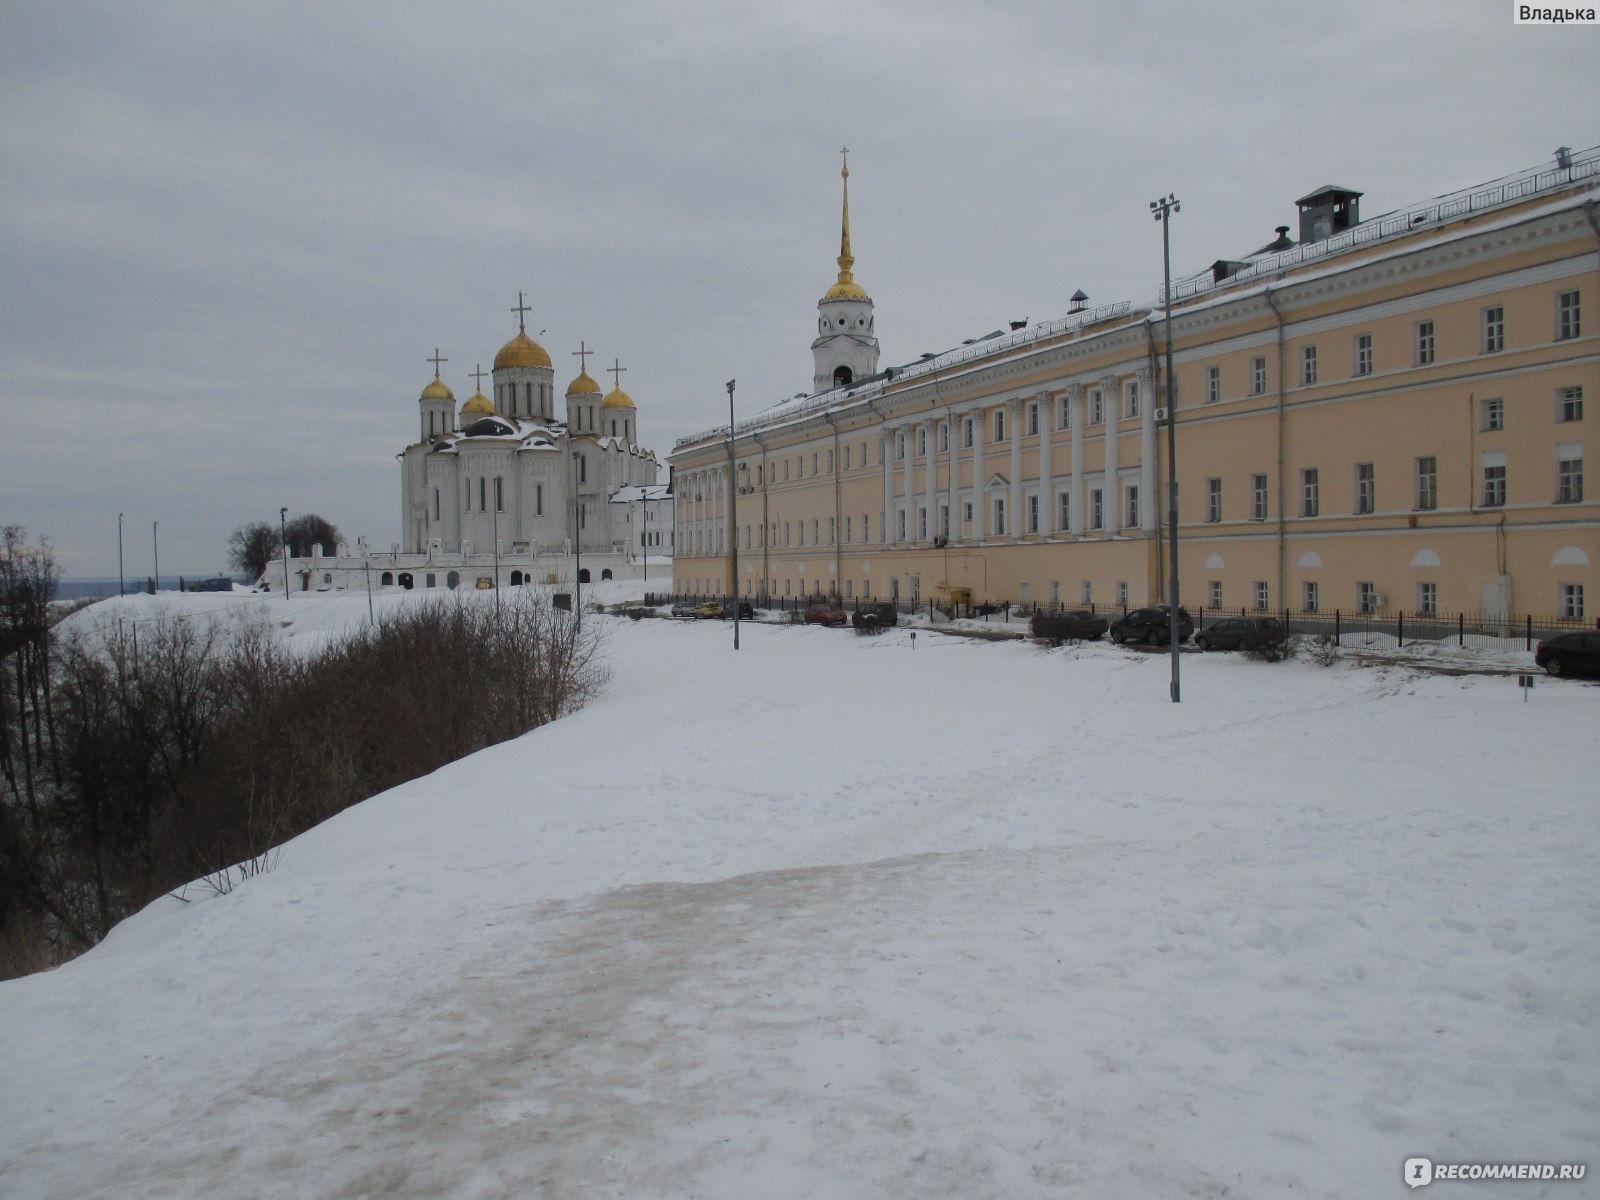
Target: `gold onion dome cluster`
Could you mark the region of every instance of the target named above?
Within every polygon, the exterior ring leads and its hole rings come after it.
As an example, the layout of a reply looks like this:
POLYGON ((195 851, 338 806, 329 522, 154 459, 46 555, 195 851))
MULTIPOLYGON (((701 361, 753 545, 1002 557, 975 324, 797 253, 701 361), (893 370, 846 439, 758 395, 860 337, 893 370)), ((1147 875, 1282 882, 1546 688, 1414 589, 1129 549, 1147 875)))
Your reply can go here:
POLYGON ((605 395, 602 401, 602 408, 608 409, 615 408, 632 408, 636 407, 630 396, 619 387, 614 387, 612 391, 605 395))
POLYGON ((461 409, 461 414, 482 414, 491 415, 495 412, 492 403, 480 390, 465 402, 461 409))
POLYGON ((494 363, 494 370, 519 367, 536 367, 549 369, 553 366, 548 354, 540 345, 528 337, 524 329, 519 329, 519 333, 504 345, 497 354, 494 363))
POLYGON ((452 390, 437 377, 428 383, 422 391, 420 400, 454 400, 452 390))
POLYGON ((567 395, 584 394, 600 394, 601 388, 599 384, 582 369, 579 374, 567 388, 567 395))

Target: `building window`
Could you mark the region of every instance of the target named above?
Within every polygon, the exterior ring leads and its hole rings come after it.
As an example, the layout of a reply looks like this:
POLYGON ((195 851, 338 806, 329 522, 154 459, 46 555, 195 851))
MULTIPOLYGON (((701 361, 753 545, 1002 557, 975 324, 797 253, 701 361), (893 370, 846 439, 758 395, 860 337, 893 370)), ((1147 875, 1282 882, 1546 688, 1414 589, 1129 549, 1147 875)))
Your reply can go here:
POLYGON ((1059 605, 1061 601, 1060 583, 1056 580, 1052 580, 1049 585, 1050 603, 1053 605, 1059 605))
POLYGON ((1206 483, 1207 491, 1205 520, 1209 523, 1217 523, 1221 521, 1222 515, 1222 482, 1220 478, 1209 478, 1206 483))
POLYGON ((480 477, 479 484, 479 512, 487 511, 487 481, 486 477, 480 477))
POLYGON ((1585 619, 1584 588, 1583 583, 1561 583, 1559 587, 1559 611, 1561 618, 1569 620, 1581 620, 1585 619))
POLYGON ((896 461, 903 461, 905 457, 906 449, 905 435, 902 433, 896 435, 896 461))
POLYGON ((784 482, 790 480, 790 465, 789 461, 786 457, 782 462, 783 473, 782 477, 784 482))
POLYGON ((1375 480, 1374 465, 1370 463, 1356 464, 1355 473, 1355 514, 1369 514, 1375 512, 1375 480))
POLYGON ((1252 479, 1252 520, 1266 520, 1268 513, 1267 475, 1263 474, 1253 474, 1252 479))
POLYGON ((1269 607, 1270 599, 1269 584, 1265 581, 1256 581, 1253 585, 1254 608, 1259 611, 1266 611, 1269 607))
POLYGON ((1581 455, 1581 446, 1577 444, 1569 444, 1558 447, 1558 460, 1557 487, 1556 502, 1561 503, 1574 503, 1583 500, 1583 461, 1581 455))
POLYGON ((1266 357, 1254 357, 1251 363, 1251 394, 1256 395, 1262 394, 1266 391, 1267 381, 1266 357))
POLYGON ((1214 609, 1222 607, 1223 597, 1221 580, 1207 580, 1207 606, 1214 609))
POLYGON ((1372 335, 1364 333, 1356 336, 1355 341, 1355 375, 1360 376, 1366 376, 1372 374, 1373 364, 1373 344, 1372 335))
POLYGON ((941 451, 948 451, 950 448, 950 429, 948 421, 940 424, 939 429, 939 446, 941 451))
POLYGON ((1483 332, 1482 345, 1484 353, 1498 353, 1504 349, 1504 309, 1500 306, 1486 308, 1483 312, 1483 332))
POLYGON ((1125 415, 1130 418, 1138 417, 1141 412, 1141 398, 1138 380, 1130 380, 1125 387, 1125 415))
POLYGON ((1125 526, 1131 528, 1138 528, 1140 524, 1140 502, 1139 489, 1137 485, 1129 485, 1124 488, 1126 517, 1125 526))
POLYGON ((970 417, 966 417, 963 422, 963 448, 972 448, 974 444, 974 420, 970 417))
POLYGON ((1088 424, 1101 424, 1104 419, 1104 408, 1103 395, 1101 389, 1095 388, 1089 392, 1089 415, 1088 424))
POLYGON ((827 452, 827 472, 831 474, 835 471, 834 451, 830 448, 827 452))
POLYGON ((1089 494, 1090 522, 1090 528, 1098 530, 1104 528, 1103 511, 1103 489, 1091 489, 1089 494))
POLYGON ((494 502, 494 510, 497 512, 504 512, 503 497, 503 477, 497 476, 494 480, 493 494, 494 502))
POLYGON ((1415 328, 1416 358, 1416 365, 1428 365, 1433 363, 1435 359, 1435 337, 1434 322, 1430 320, 1418 322, 1415 328))
POLYGON ((440 490, 437 488, 433 488, 433 520, 436 521, 440 520, 441 514, 441 507, 440 490))
POLYGON ((851 469, 851 453, 850 448, 847 443, 843 448, 842 469, 847 471, 851 469))
POLYGON ((1006 412, 1004 408, 994 410, 994 441, 998 442, 1006 440, 1006 412))
POLYGON ((1302 607, 1305 612, 1318 612, 1318 581, 1307 580, 1302 583, 1302 607))
POLYGON ((1086 605, 1093 605, 1093 588, 1092 581, 1086 580, 1081 583, 1081 602, 1086 605))
POLYGON ((1070 530, 1070 492, 1061 492, 1058 497, 1059 518, 1058 523, 1058 529, 1062 531, 1070 530))
POLYGON ((828 544, 831 545, 835 543, 836 535, 836 519, 833 517, 829 517, 829 531, 828 544))
POLYGON ((852 598, 853 594, 853 580, 846 579, 844 586, 844 594, 846 599, 852 598))
POLYGON ((1206 404, 1214 404, 1220 402, 1220 367, 1214 365, 1207 368, 1206 379, 1206 404))
POLYGON ((1560 423, 1574 422, 1583 420, 1583 389, 1580 385, 1558 389, 1556 396, 1556 420, 1560 423))
POLYGON ((1556 336, 1557 340, 1571 340, 1581 336, 1581 315, 1580 292, 1575 290, 1558 293, 1557 312, 1557 325, 1556 336))
POLYGON ((1039 405, 1035 402, 1029 404, 1027 409, 1028 431, 1028 436, 1037 436, 1039 433, 1039 405))
POLYGON ((1416 613, 1420 616, 1436 616, 1438 612, 1437 595, 1437 584, 1433 582, 1418 582, 1417 587, 1417 598, 1416 613))
POLYGON ((907 521, 907 515, 904 509, 900 509, 896 511, 897 527, 897 539, 902 541, 906 539, 907 521))
POLYGON ((1039 498, 1037 494, 1032 494, 1027 497, 1027 532, 1035 534, 1039 532, 1039 498))
POLYGON ((1482 476, 1482 506, 1487 507, 1503 507, 1507 501, 1507 477, 1504 459, 1504 452, 1486 452, 1483 457, 1482 476))
POLYGON ((1004 535, 1006 531, 1006 523, 1005 500, 1001 498, 996 498, 993 505, 994 517, 994 528, 993 532, 997 535, 1004 535))
POLYGON ((1059 400, 1059 412, 1058 429, 1068 431, 1071 427, 1071 405, 1069 397, 1063 393, 1059 400))
POLYGON ((1315 385, 1317 381, 1317 346, 1309 345, 1302 348, 1301 355, 1301 381, 1303 386, 1315 385))
POLYGON ((918 507, 918 517, 919 539, 926 540, 928 536, 928 510, 924 507, 918 507))
POLYGON ((844 542, 849 545, 852 541, 853 533, 853 518, 847 515, 844 519, 844 542))
POLYGON ((542 516, 543 512, 543 492, 542 483, 535 483, 535 501, 534 510, 536 516, 542 516))
POLYGON ((1504 400, 1500 398, 1483 399, 1480 403, 1480 428, 1484 431, 1498 431, 1505 429, 1505 419, 1504 400))
POLYGON ((1379 607, 1378 598, 1374 584, 1370 581, 1357 582, 1356 588, 1357 592, 1356 605, 1357 611, 1361 613, 1372 613, 1377 611, 1379 607))
POLYGON ((1437 459, 1433 456, 1426 456, 1415 459, 1416 479, 1416 496, 1415 505, 1418 510, 1434 510, 1437 506, 1437 459))
POLYGON ((1304 469, 1301 473, 1301 486, 1302 494, 1301 517, 1317 517, 1320 511, 1319 474, 1317 469, 1304 469))
POLYGON ((926 456, 928 451, 927 428, 921 426, 918 430, 918 456, 926 456))
POLYGON ((1127 581, 1118 580, 1115 585, 1115 602, 1118 606, 1127 607, 1129 594, 1127 581))
POLYGON ((948 539, 950 532, 950 510, 947 504, 940 505, 940 532, 942 536, 948 539))

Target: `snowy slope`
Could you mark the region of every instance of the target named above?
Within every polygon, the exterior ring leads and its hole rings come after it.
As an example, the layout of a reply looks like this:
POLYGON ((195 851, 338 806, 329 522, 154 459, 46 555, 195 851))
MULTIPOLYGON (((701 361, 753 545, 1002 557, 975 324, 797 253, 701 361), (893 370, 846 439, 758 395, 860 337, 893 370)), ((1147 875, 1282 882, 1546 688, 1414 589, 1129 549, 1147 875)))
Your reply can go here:
MULTIPOLYGON (((1397 1197, 1405 1157, 1588 1161, 1600 1119, 1600 888, 1594 867, 1600 687, 1549 683, 1524 704, 1513 681, 1186 655, 1184 704, 1167 703, 1165 658, 1098 645, 1055 651, 934 636, 747 625, 736 656, 726 624, 605 619, 614 679, 606 698, 576 716, 373 799, 286 846, 276 870, 227 895, 158 902, 74 964, 0 987, 0 1193, 8 1197, 264 1196, 671 1197, 1397 1197)), ((1426 1196, 1597 1195, 1594 1177, 1580 1184, 1433 1185, 1426 1196)), ((309 637, 366 615, 365 597, 308 603, 286 634, 309 637)))

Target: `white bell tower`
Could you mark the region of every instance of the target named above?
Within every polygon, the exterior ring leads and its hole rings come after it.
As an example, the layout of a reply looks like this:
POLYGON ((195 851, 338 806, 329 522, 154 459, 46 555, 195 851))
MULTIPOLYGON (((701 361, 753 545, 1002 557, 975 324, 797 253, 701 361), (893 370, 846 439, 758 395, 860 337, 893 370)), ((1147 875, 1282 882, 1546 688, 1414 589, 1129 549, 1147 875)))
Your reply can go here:
POLYGON ((848 151, 846 147, 842 153, 843 198, 840 253, 837 260, 839 271, 837 280, 818 303, 818 335, 813 343, 814 369, 813 389, 817 392, 848 384, 877 372, 879 348, 874 329, 873 301, 863 288, 853 280, 848 207, 848 151))

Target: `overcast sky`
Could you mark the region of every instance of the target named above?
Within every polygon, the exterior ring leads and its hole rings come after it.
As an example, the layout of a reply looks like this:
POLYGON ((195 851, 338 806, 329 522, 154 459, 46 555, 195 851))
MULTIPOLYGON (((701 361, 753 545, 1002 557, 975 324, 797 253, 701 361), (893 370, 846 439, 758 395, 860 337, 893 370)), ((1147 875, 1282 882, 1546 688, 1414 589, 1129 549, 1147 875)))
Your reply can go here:
POLYGON ((1175 191, 1174 273, 1185 274, 1267 243, 1300 195, 1330 181, 1362 191, 1367 217, 1600 143, 1593 101, 1600 27, 1516 27, 1510 0, 1350 3, 799 1, 788 2, 456 0, 455 4, 6 0, 0 7, 0 407, 0 520, 49 536, 68 576, 117 574, 117 513, 125 513, 127 574, 149 574, 156 521, 164 575, 222 570, 228 533, 243 522, 312 510, 383 548, 400 536, 397 452, 417 435, 417 398, 437 345, 458 400, 516 329, 516 293, 529 296, 528 330, 552 355, 561 392, 576 372, 580 338, 605 366, 620 358, 644 442, 665 459, 676 439, 726 420, 725 381, 735 377, 741 416, 809 388, 816 302, 837 275, 840 146, 849 145, 855 277, 874 298, 884 366, 1020 321, 1060 317, 1078 287, 1098 303, 1154 296, 1162 253, 1147 202, 1175 191))

